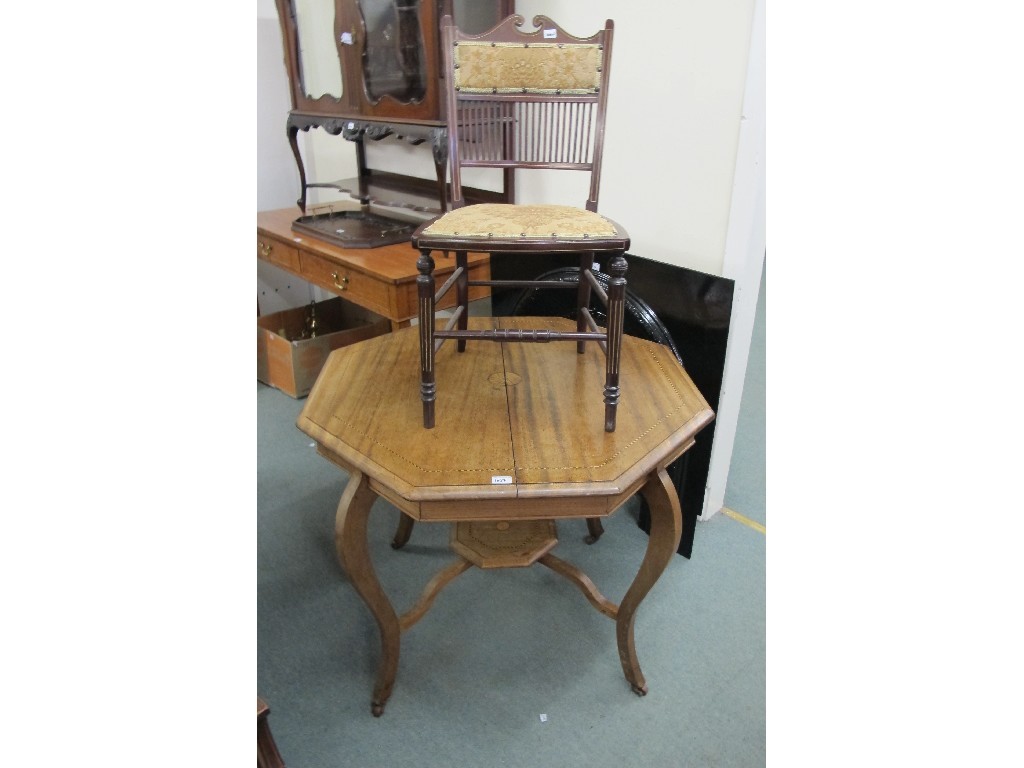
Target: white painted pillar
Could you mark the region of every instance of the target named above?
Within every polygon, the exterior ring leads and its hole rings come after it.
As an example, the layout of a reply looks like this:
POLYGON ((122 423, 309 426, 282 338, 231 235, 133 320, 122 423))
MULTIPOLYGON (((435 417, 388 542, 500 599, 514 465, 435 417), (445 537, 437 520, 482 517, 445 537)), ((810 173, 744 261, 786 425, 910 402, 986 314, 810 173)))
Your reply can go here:
POLYGON ((721 395, 716 415, 715 437, 700 520, 705 520, 720 511, 723 505, 739 415, 759 288, 765 261, 765 193, 766 185, 765 162, 765 0, 756 0, 752 25, 750 50, 723 267, 723 276, 736 281, 721 395))

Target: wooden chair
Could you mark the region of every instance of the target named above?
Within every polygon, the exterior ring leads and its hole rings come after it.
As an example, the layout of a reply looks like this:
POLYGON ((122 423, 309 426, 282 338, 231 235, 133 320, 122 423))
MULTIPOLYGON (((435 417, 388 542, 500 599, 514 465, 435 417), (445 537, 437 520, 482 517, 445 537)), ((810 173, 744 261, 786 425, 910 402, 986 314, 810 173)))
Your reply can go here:
POLYGON ((597 212, 613 26, 609 19, 602 30, 587 38, 573 37, 544 15, 533 17, 534 32, 522 32, 523 16, 511 15, 485 34, 466 35, 456 28, 450 15, 441 22, 451 174, 451 210, 417 228, 411 242, 420 252, 418 286, 423 427, 432 428, 435 422, 435 354, 446 339, 456 339, 459 353, 470 339, 534 342, 572 340, 583 355, 587 342, 596 342, 606 354, 604 430, 614 432, 619 394, 619 369, 627 263, 623 255, 631 242, 624 228, 597 212), (574 333, 545 330, 468 330, 468 295, 470 286, 552 287, 576 291, 577 329, 574 333), (571 170, 590 173, 589 195, 583 208, 564 205, 466 204, 462 191, 462 171, 468 168, 571 170), (578 255, 580 279, 576 285, 558 281, 468 281, 467 252, 532 254, 569 253, 578 255), (433 251, 455 252, 456 270, 443 286, 435 292, 433 251), (453 315, 443 329, 435 329, 435 306, 454 286, 458 300, 453 315), (607 327, 601 330, 588 308, 593 292, 607 308, 607 327), (593 274, 599 258, 610 276, 606 292, 593 274))

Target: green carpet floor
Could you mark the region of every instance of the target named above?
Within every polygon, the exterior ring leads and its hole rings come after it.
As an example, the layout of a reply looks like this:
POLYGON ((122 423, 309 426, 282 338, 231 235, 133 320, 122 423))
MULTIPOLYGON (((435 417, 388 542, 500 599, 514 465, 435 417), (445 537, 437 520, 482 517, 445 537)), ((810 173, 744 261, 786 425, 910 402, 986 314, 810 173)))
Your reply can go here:
MULTIPOLYGON (((444 591, 426 617, 403 637, 397 682, 383 718, 372 717, 370 703, 379 640, 372 618, 339 569, 333 547, 333 520, 347 476, 320 456, 294 424, 304 402, 258 383, 258 692, 271 706, 270 727, 289 768, 474 766, 486 767, 756 766, 765 764, 765 534, 721 513, 698 525, 692 560, 676 557, 640 608, 636 625, 637 652, 651 692, 645 697, 634 696, 621 673, 613 622, 596 612, 570 583, 544 568, 485 572, 472 568, 444 591)), ((400 612, 411 605, 428 579, 453 558, 447 547, 448 525, 418 525, 404 551, 389 548, 399 512, 378 500, 369 527, 371 553, 383 586, 400 612)), ((763 284, 726 505, 764 525, 764 293, 763 284)), ((635 524, 635 499, 605 522, 606 535, 594 546, 586 546, 584 521, 560 521, 558 555, 579 565, 612 601, 622 597, 642 559, 647 537, 635 524)))

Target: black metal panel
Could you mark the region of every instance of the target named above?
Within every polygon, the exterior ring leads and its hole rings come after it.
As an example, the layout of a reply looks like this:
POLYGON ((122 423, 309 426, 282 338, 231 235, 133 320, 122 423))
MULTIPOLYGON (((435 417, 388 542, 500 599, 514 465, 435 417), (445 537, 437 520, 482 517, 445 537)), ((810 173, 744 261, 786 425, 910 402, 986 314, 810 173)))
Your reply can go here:
MULTIPOLYGON (((688 373, 713 410, 718 411, 734 290, 732 280, 627 254, 627 287, 636 311, 627 312, 627 333, 660 341, 656 336, 667 331, 688 373), (655 317, 645 317, 648 311, 655 317)), ((702 508, 715 429, 714 422, 698 434, 694 447, 668 469, 677 489, 683 512, 683 534, 678 552, 689 559, 692 554, 697 519, 702 508)), ((578 256, 492 254, 491 275, 494 280, 536 279, 541 273, 577 266, 578 256)), ((513 289, 494 292, 492 313, 496 316, 522 314, 522 290, 513 289)), ((568 315, 555 304, 539 302, 530 307, 530 314, 568 315)), ((640 515, 640 527, 650 530, 645 506, 640 515)), ((563 291, 547 291, 558 296, 563 291)))

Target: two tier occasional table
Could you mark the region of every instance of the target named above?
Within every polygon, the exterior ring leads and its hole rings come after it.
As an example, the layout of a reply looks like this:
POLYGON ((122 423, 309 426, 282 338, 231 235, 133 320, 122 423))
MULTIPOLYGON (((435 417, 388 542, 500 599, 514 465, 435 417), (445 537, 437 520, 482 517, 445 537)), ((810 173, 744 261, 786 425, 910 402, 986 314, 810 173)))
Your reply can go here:
MULTIPOLYGON (((438 369, 446 380, 437 392, 437 427, 423 429, 419 392, 418 333, 415 326, 337 350, 330 355, 296 423, 316 442, 319 453, 350 473, 336 516, 335 540, 340 562, 379 626, 382 650, 370 708, 380 716, 396 682, 401 634, 423 617, 441 589, 468 568, 524 567, 539 563, 570 579, 597 610, 616 621, 618 649, 624 675, 636 694, 648 691, 633 642, 635 612, 675 554, 682 531, 678 496, 664 469, 693 445, 697 434, 715 415, 670 351, 653 342, 626 336, 620 368, 623 391, 615 433, 604 432, 602 392, 604 356, 596 347, 578 355, 575 344, 478 341, 459 354, 452 343, 440 349, 438 369), (646 553, 634 580, 619 605, 606 598, 579 568, 551 553, 557 543, 556 520, 566 518, 598 519, 610 515, 637 492, 644 495, 650 510, 651 528, 646 553), (427 584, 417 603, 399 615, 378 582, 368 551, 366 521, 377 497, 390 501, 411 521, 449 523, 454 561, 427 584)), ((573 321, 548 318, 471 318, 470 327, 574 329, 573 321)), ((410 532, 408 527, 395 541, 399 547, 410 532)))

